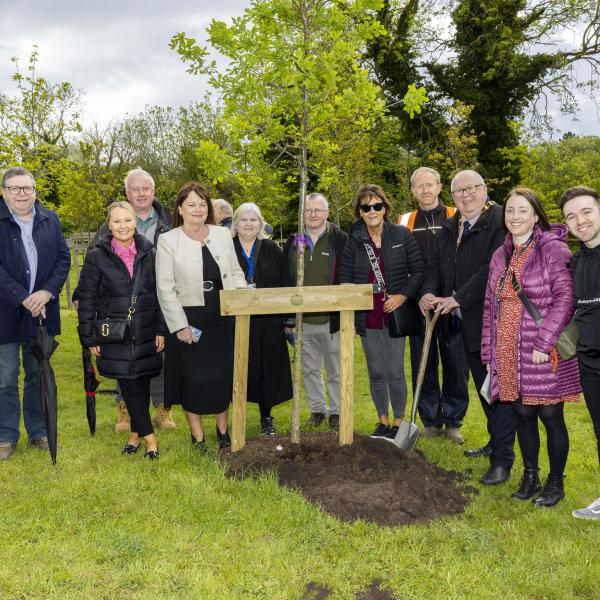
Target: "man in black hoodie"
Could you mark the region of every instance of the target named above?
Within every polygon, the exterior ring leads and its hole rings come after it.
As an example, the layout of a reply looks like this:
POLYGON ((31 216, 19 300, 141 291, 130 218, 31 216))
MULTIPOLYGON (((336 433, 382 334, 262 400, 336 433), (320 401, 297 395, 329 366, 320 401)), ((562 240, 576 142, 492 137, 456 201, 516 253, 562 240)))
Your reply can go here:
MULTIPOLYGON (((600 194, 593 189, 583 186, 568 189, 559 199, 559 204, 571 233, 581 241, 581 247, 572 260, 576 307, 575 319, 579 334, 577 348, 580 370, 580 378, 586 404, 591 416, 597 443, 598 457, 600 464, 600 194)), ((587 507, 572 511, 574 517, 600 521, 600 497, 587 507)))

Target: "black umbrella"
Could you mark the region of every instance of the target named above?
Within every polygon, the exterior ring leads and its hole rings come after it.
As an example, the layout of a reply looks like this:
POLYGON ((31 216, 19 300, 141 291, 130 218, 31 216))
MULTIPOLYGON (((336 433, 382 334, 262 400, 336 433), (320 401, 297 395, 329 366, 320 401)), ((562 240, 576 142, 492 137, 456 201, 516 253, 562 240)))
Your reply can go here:
POLYGON ((86 398, 86 412, 89 428, 91 435, 95 435, 96 425, 96 390, 100 383, 96 375, 95 367, 94 367, 89 349, 84 347, 82 350, 82 355, 84 374, 84 387, 86 398))
POLYGON ((57 391, 55 378, 53 370, 50 364, 50 358, 58 346, 58 342, 54 338, 48 334, 47 329, 40 317, 36 335, 31 345, 31 352, 37 360, 39 365, 38 380, 38 390, 43 409, 52 464, 56 464, 57 448, 57 391))

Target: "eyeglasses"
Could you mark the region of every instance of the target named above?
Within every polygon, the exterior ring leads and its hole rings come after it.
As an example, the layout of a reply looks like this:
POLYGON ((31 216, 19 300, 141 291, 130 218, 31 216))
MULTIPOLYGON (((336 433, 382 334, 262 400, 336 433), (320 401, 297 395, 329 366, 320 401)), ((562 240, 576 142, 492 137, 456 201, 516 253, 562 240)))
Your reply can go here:
POLYGON ((306 209, 303 211, 307 214, 317 214, 327 212, 327 210, 325 209, 306 209))
POLYGON ((7 189, 9 193, 13 195, 18 195, 22 191, 24 195, 28 196, 34 193, 37 189, 33 186, 3 186, 3 189, 7 189))
POLYGON ((139 193, 141 192, 146 193, 150 192, 153 188, 148 186, 143 186, 145 187, 140 187, 128 188, 128 191, 135 193, 139 193))
POLYGON ((464 188, 456 189, 451 191, 451 193, 454 197, 458 197, 463 196, 468 194, 472 194, 480 187, 484 186, 486 184, 473 184, 469 185, 464 188))
POLYGON ((361 204, 360 206, 360 210, 365 213, 366 213, 370 212, 373 208, 376 212, 380 212, 384 207, 384 203, 382 202, 378 202, 380 203, 370 204, 361 204))

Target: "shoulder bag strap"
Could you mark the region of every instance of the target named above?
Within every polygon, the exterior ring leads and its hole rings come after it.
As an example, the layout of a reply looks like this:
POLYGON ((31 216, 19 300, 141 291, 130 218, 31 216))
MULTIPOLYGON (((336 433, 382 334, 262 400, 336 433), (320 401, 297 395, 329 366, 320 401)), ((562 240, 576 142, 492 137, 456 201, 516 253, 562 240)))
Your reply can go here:
POLYGON ((537 309, 531 302, 525 294, 521 286, 517 280, 513 270, 512 275, 512 285, 514 290, 516 291, 519 298, 530 315, 534 320, 538 326, 542 324, 543 318, 537 309))
MULTIPOLYGON (((135 306, 137 301, 137 297, 141 288, 141 279, 140 274, 141 268, 137 267, 139 268, 134 272, 134 282, 132 294, 130 302, 130 306, 128 310, 127 319, 128 324, 130 324, 132 320, 133 316, 135 312, 135 306)), ((138 265, 141 263, 141 259, 138 263, 138 265)))
POLYGON ((364 242, 364 246, 372 269, 376 279, 378 285, 386 297, 387 293, 384 279, 382 275, 380 267, 374 251, 372 247, 368 242, 364 242))

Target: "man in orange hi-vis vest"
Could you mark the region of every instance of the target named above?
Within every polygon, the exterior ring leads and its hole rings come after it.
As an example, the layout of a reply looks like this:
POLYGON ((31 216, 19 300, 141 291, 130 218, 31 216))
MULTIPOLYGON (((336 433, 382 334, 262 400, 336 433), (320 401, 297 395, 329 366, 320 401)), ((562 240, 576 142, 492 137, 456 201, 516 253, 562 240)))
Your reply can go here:
MULTIPOLYGON (((468 407, 468 364, 465 356, 460 326, 445 332, 438 324, 434 331, 419 403, 419 414, 425 428, 422 434, 425 437, 435 437, 445 433, 449 440, 460 444, 464 443, 460 428, 468 407), (442 360, 443 382, 441 388, 438 375, 438 357, 442 360)), ((420 209, 400 215, 398 223, 410 229, 417 240, 426 263, 430 262, 437 249, 436 241, 443 221, 455 214, 456 208, 446 206, 438 199, 442 186, 439 173, 435 170, 427 167, 420 167, 411 175, 411 189, 420 209)), ((415 386, 419 362, 423 348, 424 334, 410 336, 410 350, 413 391, 415 386)))

